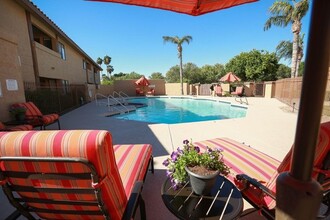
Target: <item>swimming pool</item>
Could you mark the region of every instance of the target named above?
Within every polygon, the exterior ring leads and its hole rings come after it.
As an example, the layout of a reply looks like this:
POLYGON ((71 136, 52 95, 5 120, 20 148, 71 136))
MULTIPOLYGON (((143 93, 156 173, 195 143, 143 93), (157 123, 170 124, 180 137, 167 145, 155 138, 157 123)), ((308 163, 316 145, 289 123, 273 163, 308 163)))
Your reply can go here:
POLYGON ((213 100, 201 99, 166 97, 162 98, 150 97, 140 98, 129 99, 129 103, 141 103, 147 105, 147 107, 137 108, 135 111, 128 114, 113 116, 118 119, 141 121, 152 123, 161 123, 170 124, 203 121, 245 117, 247 109, 248 108, 232 105, 230 103, 213 100))

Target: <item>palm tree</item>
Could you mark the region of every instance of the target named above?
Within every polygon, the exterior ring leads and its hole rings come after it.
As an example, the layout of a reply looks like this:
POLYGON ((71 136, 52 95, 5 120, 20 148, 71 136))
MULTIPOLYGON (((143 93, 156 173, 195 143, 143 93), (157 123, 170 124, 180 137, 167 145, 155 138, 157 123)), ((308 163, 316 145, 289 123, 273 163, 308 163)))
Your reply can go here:
POLYGON ((178 57, 180 61, 180 75, 181 91, 181 95, 183 95, 184 94, 183 89, 183 78, 182 55, 182 44, 185 42, 190 43, 191 40, 192 42, 192 37, 188 35, 181 38, 180 38, 177 36, 173 37, 167 36, 163 36, 164 43, 169 42, 176 44, 177 44, 178 56, 178 57))
POLYGON ((309 7, 309 0, 278 0, 273 3, 269 10, 272 15, 265 23, 264 30, 268 30, 273 25, 278 26, 285 27, 289 24, 293 24, 291 28, 293 35, 292 57, 291 68, 291 77, 294 77, 298 75, 298 64, 297 66, 298 59, 299 37, 302 23, 301 22, 302 18, 306 15, 309 7))
MULTIPOLYGON (((280 60, 282 58, 286 60, 290 60, 290 63, 292 59, 292 55, 293 43, 290 41, 280 41, 280 42, 276 48, 276 54, 280 60)), ((303 53, 303 47, 304 41, 303 43, 304 34, 303 34, 299 36, 298 46, 297 63, 297 67, 299 67, 300 64, 304 54, 303 53)), ((295 77, 298 76, 297 72, 299 72, 299 68, 297 68, 296 69, 295 77)))

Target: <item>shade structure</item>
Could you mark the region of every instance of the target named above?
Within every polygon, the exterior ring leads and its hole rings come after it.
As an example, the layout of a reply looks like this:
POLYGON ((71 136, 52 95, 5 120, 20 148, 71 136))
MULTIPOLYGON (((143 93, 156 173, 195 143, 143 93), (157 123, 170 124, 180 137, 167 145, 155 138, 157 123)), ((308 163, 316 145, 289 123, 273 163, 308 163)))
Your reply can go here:
POLYGON ((233 82, 240 81, 242 80, 238 77, 232 72, 228 72, 227 74, 222 77, 221 77, 219 81, 222 82, 233 82))
POLYGON ((151 8, 155 8, 167 10, 196 16, 215 11, 228 8, 239 5, 259 1, 257 0, 91 0, 89 1, 110 2, 119 3, 133 5, 142 6, 151 8))
POLYGON ((150 85, 149 80, 148 82, 147 78, 144 77, 146 76, 143 76, 135 82, 136 85, 141 86, 146 86, 150 85))

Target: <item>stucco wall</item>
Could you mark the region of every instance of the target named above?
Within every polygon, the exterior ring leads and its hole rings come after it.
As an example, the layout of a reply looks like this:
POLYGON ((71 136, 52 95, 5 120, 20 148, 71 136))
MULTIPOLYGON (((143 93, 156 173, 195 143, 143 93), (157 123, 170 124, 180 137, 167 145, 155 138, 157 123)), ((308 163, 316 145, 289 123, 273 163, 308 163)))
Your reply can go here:
MULTIPOLYGON (((166 83, 165 85, 166 95, 181 95, 181 87, 180 83, 166 83)), ((184 95, 186 95, 190 93, 189 90, 189 85, 187 83, 183 83, 183 87, 184 95)))
MULTIPOLYGON (((31 18, 33 24, 49 36, 58 40, 58 42, 62 43, 65 47, 66 59, 62 59, 59 53, 44 46, 36 42, 35 41, 37 56, 39 72, 40 77, 52 78, 68 80, 70 84, 84 84, 87 80, 87 70, 83 69, 83 63, 84 57, 69 45, 65 40, 58 36, 45 24, 34 17, 31 18)), ((93 69, 91 69, 91 78, 89 82, 92 83, 94 82, 93 69)))
POLYGON ((18 56, 18 42, 17 44, 18 39, 17 37, 6 32, 0 27, 0 49, 1 53, 0 64, 0 111, 0 121, 4 122, 10 120, 9 108, 11 104, 18 102, 24 102, 25 100, 23 85, 23 82, 21 74, 21 68, 18 56), (7 88, 7 83, 12 82, 17 82, 17 90, 10 90, 14 87, 11 87, 9 83, 7 88))
MULTIPOLYGON (((17 53, 19 57, 19 60, 23 78, 24 81, 34 81, 34 72, 33 67, 31 50, 29 38, 28 33, 26 17, 25 10, 19 6, 14 1, 10 0, 1 0, 0 15, 0 28, 4 32, 8 33, 16 38, 17 48, 17 53)), ((5 55, 0 52, 0 60, 5 55)))

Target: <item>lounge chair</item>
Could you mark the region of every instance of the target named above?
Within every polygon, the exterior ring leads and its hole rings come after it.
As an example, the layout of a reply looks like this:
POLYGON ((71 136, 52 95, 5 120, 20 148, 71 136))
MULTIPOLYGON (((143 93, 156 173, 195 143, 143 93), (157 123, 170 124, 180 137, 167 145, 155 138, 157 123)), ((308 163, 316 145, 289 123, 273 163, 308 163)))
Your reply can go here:
POLYGON ((26 102, 24 103, 19 103, 12 105, 15 106, 19 106, 24 107, 27 109, 25 114, 25 118, 28 124, 32 125, 34 127, 41 127, 39 128, 45 130, 47 126, 56 122, 58 123, 58 127, 59 131, 61 129, 60 126, 59 115, 57 114, 53 114, 43 115, 37 106, 32 102, 26 102))
POLYGON ((0 131, 25 131, 32 130, 33 128, 32 126, 27 124, 17 125, 6 125, 1 122, 0 123, 0 131))
POLYGON ((154 88, 150 88, 147 92, 147 95, 154 96, 155 92, 155 89, 154 88))
POLYGON ((141 88, 137 87, 136 87, 135 91, 136 89, 136 95, 139 96, 144 96, 144 92, 141 88))
POLYGON ((110 219, 114 220, 125 219, 131 219, 135 214, 136 208, 140 206, 141 219, 145 219, 145 211, 144 202, 141 195, 144 180, 150 163, 152 166, 152 146, 147 144, 127 145, 112 145, 112 139, 109 132, 100 130, 72 130, 70 131, 40 131, 18 132, 0 132, 0 183, 11 204, 24 216, 29 219, 34 219, 32 215, 45 219, 110 219))
POLYGON ((244 86, 237 86, 235 90, 235 92, 231 92, 231 95, 235 96, 235 101, 240 102, 240 104, 244 103, 244 101, 242 99, 243 96, 245 98, 245 102, 248 106, 248 101, 244 93, 244 86))
POLYGON ((222 96, 222 91, 223 93, 222 87, 219 85, 218 84, 215 88, 215 94, 218 96, 222 96))
MULTIPOLYGON (((268 219, 273 219, 275 214, 276 198, 276 194, 275 190, 276 186, 276 179, 281 172, 289 171, 292 150, 290 150, 282 162, 279 161, 269 156, 250 147, 227 138, 220 138, 216 139, 194 143, 204 149, 208 146, 212 148, 217 148, 219 147, 223 149, 224 160, 231 169, 228 178, 237 185, 245 199, 250 203, 268 219)), ((330 187, 329 170, 330 156, 329 152, 330 146, 330 121, 321 125, 319 138, 314 161, 314 167, 313 178, 319 181, 323 186, 328 205, 329 207, 329 194, 328 194, 330 187)), ((330 213, 324 213, 321 215, 327 215, 330 213)))

